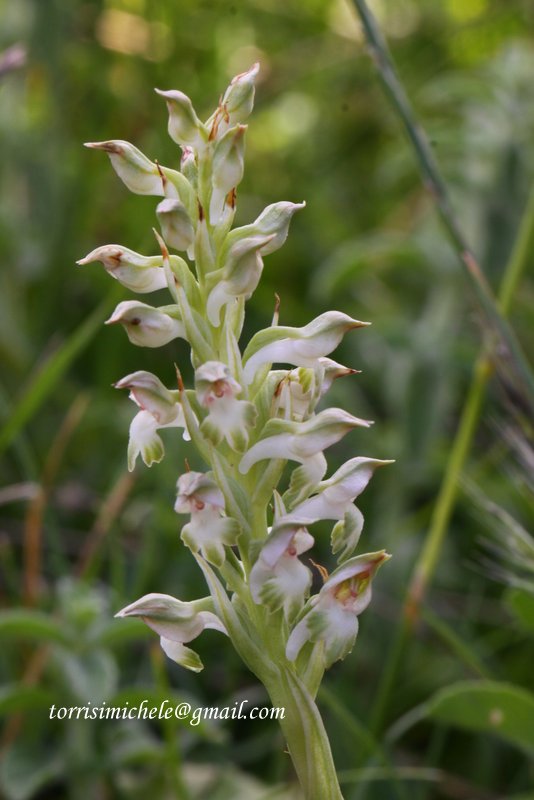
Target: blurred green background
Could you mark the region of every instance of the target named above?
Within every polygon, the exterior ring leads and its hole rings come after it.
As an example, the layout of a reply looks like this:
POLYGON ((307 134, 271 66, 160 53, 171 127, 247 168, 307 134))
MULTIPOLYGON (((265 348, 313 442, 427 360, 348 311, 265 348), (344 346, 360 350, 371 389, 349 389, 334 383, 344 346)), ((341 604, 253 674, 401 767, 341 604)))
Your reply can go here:
MULTIPOLYGON (((175 167, 180 155, 166 133, 166 109, 152 88, 180 88, 191 97, 201 117, 208 117, 231 77, 259 59, 261 72, 248 134, 246 171, 238 200, 238 225, 252 220, 265 205, 281 199, 308 204, 294 219, 286 246, 266 260, 263 282, 248 306, 246 335, 270 322, 276 291, 281 297, 281 324, 300 325, 332 307, 374 324, 348 337, 334 357, 364 373, 335 384, 328 401, 377 422, 372 430, 353 434, 329 454, 330 469, 356 454, 397 459, 395 466, 380 472, 363 498, 365 551, 386 547, 395 556, 377 580, 374 602, 363 617, 355 653, 330 671, 321 701, 346 798, 533 798, 534 715, 519 738, 505 735, 494 713, 477 732, 433 717, 428 702, 436 693, 464 679, 491 679, 533 690, 534 546, 525 531, 532 522, 533 451, 528 428, 509 389, 492 381, 435 577, 403 655, 374 740, 368 723, 399 624, 404 593, 422 546, 481 342, 476 313, 456 256, 448 244, 400 126, 384 96, 351 5, 344 0, 249 0, 223 3, 210 0, 2 0, 0 33, 0 364, 0 602, 7 610, 0 618, 0 706, 3 724, 0 796, 7 800, 154 797, 213 800, 297 797, 277 723, 141 723, 49 721, 49 704, 135 703, 141 697, 187 699, 195 706, 228 705, 240 698, 267 703, 262 689, 240 663, 229 643, 208 632, 197 646, 206 668, 198 677, 164 660, 155 637, 139 625, 112 620, 113 612, 147 592, 160 591, 191 599, 204 594, 201 574, 178 538, 179 523, 172 509, 176 477, 191 449, 170 433, 163 464, 126 475, 126 443, 133 406, 110 385, 135 369, 148 369, 172 386, 174 360, 187 372, 187 350, 174 343, 156 351, 132 348, 122 331, 101 326, 116 301, 130 297, 97 265, 76 269, 74 262, 99 245, 116 242, 148 255, 153 252, 154 199, 129 195, 103 155, 83 149, 82 142, 127 138, 151 158, 175 167)), ((493 287, 497 287, 518 231, 534 172, 534 6, 526 0, 376 0, 372 4, 450 189, 455 209, 493 287)), ((533 343, 533 254, 513 303, 512 325, 526 348, 533 343)), ((326 538, 313 557, 330 566, 326 538)))

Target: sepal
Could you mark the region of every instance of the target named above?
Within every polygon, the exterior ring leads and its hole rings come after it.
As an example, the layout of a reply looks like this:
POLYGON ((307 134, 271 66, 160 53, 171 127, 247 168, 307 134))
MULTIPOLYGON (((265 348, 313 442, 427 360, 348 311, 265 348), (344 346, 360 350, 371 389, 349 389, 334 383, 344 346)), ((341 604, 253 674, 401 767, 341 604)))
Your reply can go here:
POLYGON ((291 513, 307 524, 320 520, 340 520, 344 518, 345 513, 351 509, 354 501, 364 490, 368 484, 375 470, 379 467, 394 463, 389 460, 381 460, 363 457, 358 457, 348 461, 329 478, 319 484, 317 494, 295 507, 291 513))
POLYGON ((157 94, 164 98, 167 104, 169 114, 168 131, 171 138, 179 145, 191 146, 197 149, 201 149, 203 144, 207 141, 207 131, 198 118, 189 97, 182 92, 177 90, 164 91, 156 89, 157 94))
POLYGON ((270 420, 266 425, 259 440, 246 452, 239 465, 239 469, 242 474, 247 473, 252 466, 259 461, 272 458, 293 460, 303 463, 338 441, 352 428, 361 426, 370 427, 370 421, 357 418, 338 408, 331 408, 323 411, 304 422, 297 423, 279 419, 270 420))
POLYGON ((173 248, 180 251, 190 250, 193 244, 195 236, 195 231, 190 217, 185 207, 181 201, 177 199, 167 198, 160 202, 156 209, 156 213, 161 226, 163 237, 170 245, 173 248))
POLYGON ((274 252, 282 247, 287 238, 290 223, 294 213, 305 207, 306 203, 293 203, 286 200, 267 206, 253 223, 230 231, 225 240, 221 256, 223 261, 232 247, 238 242, 245 238, 256 236, 267 236, 272 237, 263 246, 261 252, 264 256, 274 252))
POLYGON ((161 256, 147 257, 120 245, 111 244, 97 248, 75 263, 79 265, 85 265, 99 260, 111 276, 124 286, 132 291, 139 293, 149 293, 166 287, 166 280, 162 266, 163 262, 161 256))
POLYGON ((176 305, 157 308, 137 301, 124 301, 119 303, 112 315, 105 323, 109 325, 120 323, 124 328, 130 341, 138 346, 154 348, 162 346, 176 338, 186 338, 184 324, 177 318, 178 312, 176 305))
POLYGON ((248 299, 255 290, 259 282, 263 268, 263 261, 260 254, 262 249, 271 239, 273 235, 252 237, 238 241, 229 251, 221 275, 221 279, 217 280, 219 273, 212 273, 211 278, 217 281, 211 291, 207 303, 207 315, 212 325, 216 327, 220 325, 220 311, 221 307, 235 301, 238 296, 248 299))
POLYGON ((209 215, 211 224, 215 226, 219 222, 223 212, 227 195, 242 181, 244 166, 244 138, 247 127, 241 124, 227 130, 217 143, 214 150, 212 169, 212 192, 209 215))
POLYGON ((262 330, 253 336, 244 353, 244 376, 247 383, 251 383, 257 370, 265 364, 278 363, 287 363, 297 366, 315 368, 318 359, 326 356, 339 345, 345 333, 352 329, 365 326, 370 323, 358 321, 341 312, 330 311, 324 313, 302 328, 296 328, 277 326, 262 330))
POLYGON ((164 190, 160 174, 156 163, 152 162, 137 148, 129 142, 122 140, 108 140, 110 141, 85 143, 86 147, 103 151, 108 154, 113 168, 129 190, 135 194, 163 196, 164 190))

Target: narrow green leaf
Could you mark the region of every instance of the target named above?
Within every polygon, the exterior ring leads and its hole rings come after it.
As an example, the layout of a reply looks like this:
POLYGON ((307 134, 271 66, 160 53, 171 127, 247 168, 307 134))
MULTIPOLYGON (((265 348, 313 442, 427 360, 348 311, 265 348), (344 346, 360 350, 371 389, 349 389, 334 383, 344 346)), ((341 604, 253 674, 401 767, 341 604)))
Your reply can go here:
POLYGON ((31 379, 24 393, 13 406, 13 411, 3 426, 0 430, 0 454, 4 451, 12 442, 20 431, 31 419, 54 389, 61 378, 71 364, 89 343, 105 319, 116 300, 118 292, 114 290, 80 325, 60 348, 53 353, 31 379))
POLYGON ((528 592, 520 589, 516 589, 509 592, 506 599, 506 604, 522 628, 526 629, 530 632, 534 632, 534 596, 528 592))
POLYGON ((22 609, 13 609, 0 612, 0 636, 4 639, 9 637, 19 639, 34 639, 64 643, 68 640, 63 625, 52 617, 42 612, 22 609))
POLYGON ((32 711, 43 708, 48 708, 52 705, 53 695, 49 692, 41 688, 19 684, 11 684, 0 689, 0 717, 18 713, 29 709, 32 711))

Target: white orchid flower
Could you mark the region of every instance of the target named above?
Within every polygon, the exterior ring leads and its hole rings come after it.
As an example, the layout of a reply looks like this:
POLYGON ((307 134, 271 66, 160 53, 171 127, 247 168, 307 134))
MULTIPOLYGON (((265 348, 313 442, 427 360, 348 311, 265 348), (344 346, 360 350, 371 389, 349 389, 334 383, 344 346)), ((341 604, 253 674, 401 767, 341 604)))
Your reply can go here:
POLYGON ((392 460, 381 460, 363 457, 357 457, 348 461, 329 478, 319 484, 317 493, 292 509, 291 516, 299 519, 304 524, 310 524, 319 520, 341 520, 352 507, 353 502, 367 486, 376 468, 392 463, 392 460))
POLYGON ((229 369, 225 364, 215 361, 208 361, 197 369, 195 373, 195 383, 197 398, 200 405, 208 409, 208 415, 201 424, 201 432, 216 446, 225 438, 231 448, 242 453, 247 447, 249 436, 248 430, 253 427, 256 419, 257 413, 255 406, 250 402, 236 399, 242 391, 242 387, 232 376, 229 369))
POLYGON ((147 466, 160 462, 164 455, 163 443, 157 431, 162 428, 180 427, 184 429, 183 440, 190 440, 182 407, 179 401, 179 391, 172 392, 166 388, 156 376, 146 371, 138 371, 123 378, 114 385, 117 389, 128 389, 132 400, 141 410, 131 422, 128 452, 128 469, 132 472, 139 454, 147 466))
POLYGON ((314 368, 318 359, 326 356, 338 346, 346 332, 352 329, 368 325, 369 323, 358 321, 341 312, 330 311, 324 313, 302 328, 296 328, 277 326, 263 330, 254 335, 248 345, 243 356, 244 366, 244 377, 247 384, 252 382, 257 369, 265 364, 276 363, 287 363, 297 366, 314 368))
POLYGON ((177 497, 174 509, 179 514, 187 513, 191 515, 191 522, 182 528, 181 537, 185 544, 194 552, 199 552, 209 561, 217 566, 221 566, 225 559, 224 547, 235 544, 239 531, 237 524, 232 518, 223 516, 225 505, 224 496, 211 476, 207 474, 190 471, 179 477, 177 485, 177 497))
POLYGON ((220 323, 220 311, 223 306, 235 301, 237 297, 249 298, 255 290, 259 282, 263 268, 263 261, 261 257, 261 249, 270 242, 274 234, 267 236, 256 236, 240 240, 230 249, 224 266, 221 273, 221 279, 217 281, 210 293, 207 303, 207 316, 213 326, 218 327, 220 323))
POLYGON ((272 611, 283 608, 286 619, 292 619, 300 609, 309 592, 312 576, 310 570, 299 560, 299 556, 313 546, 315 540, 304 527, 290 523, 273 527, 251 571, 249 582, 253 599, 258 604, 264 604, 272 611))
POLYGON ((120 323, 124 328, 130 341, 138 346, 154 348, 162 346, 177 338, 186 338, 185 328, 182 322, 178 317, 178 306, 167 306, 158 308, 136 301, 123 301, 117 306, 112 315, 105 324, 110 325, 120 323))
POLYGON ((352 650, 358 631, 358 617, 367 607, 371 599, 371 582, 378 569, 390 556, 383 550, 378 552, 354 557, 335 570, 326 581, 318 594, 313 597, 303 615, 291 632, 286 646, 286 656, 291 662, 296 659, 304 645, 308 642, 322 645, 321 651, 326 667, 343 658, 352 650))
POLYGON ((323 411, 304 422, 295 422, 279 419, 269 419, 262 432, 261 437, 244 455, 239 466, 239 471, 244 475, 256 462, 268 459, 286 459, 304 463, 338 441, 354 427, 370 427, 371 422, 353 416, 342 409, 331 408, 323 411))
POLYGON ((141 409, 148 410, 159 425, 166 425, 176 420, 181 415, 181 406, 179 402, 179 392, 170 390, 165 387, 158 377, 147 371, 138 371, 126 376, 113 385, 118 389, 129 389, 130 397, 141 409))
POLYGON ((167 656, 182 666, 198 673, 204 667, 197 654, 184 645, 194 639, 205 629, 215 629, 227 635, 225 627, 213 611, 213 600, 209 597, 190 602, 183 602, 169 595, 154 593, 150 593, 122 609, 114 616, 119 617, 138 617, 160 636, 160 643, 167 656))
POLYGON ((79 265, 85 265, 99 260, 111 276, 128 289, 137 293, 148 293, 167 287, 165 275, 162 267, 163 261, 161 256, 145 257, 128 248, 119 245, 111 244, 97 248, 75 263, 79 265))

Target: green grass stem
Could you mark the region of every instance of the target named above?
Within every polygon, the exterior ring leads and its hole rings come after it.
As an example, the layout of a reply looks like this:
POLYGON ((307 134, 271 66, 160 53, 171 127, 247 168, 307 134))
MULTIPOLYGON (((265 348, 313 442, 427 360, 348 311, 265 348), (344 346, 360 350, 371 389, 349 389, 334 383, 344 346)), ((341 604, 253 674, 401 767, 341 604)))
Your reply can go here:
POLYGON ((464 235, 451 204, 447 188, 424 131, 416 117, 408 96, 400 80, 386 42, 365 0, 353 0, 362 25, 365 38, 387 96, 395 112, 401 121, 415 154, 425 185, 435 201, 442 221, 481 309, 488 329, 492 336, 492 351, 497 364, 514 383, 516 390, 534 411, 534 373, 502 311, 502 303, 498 303, 486 278, 464 235))

